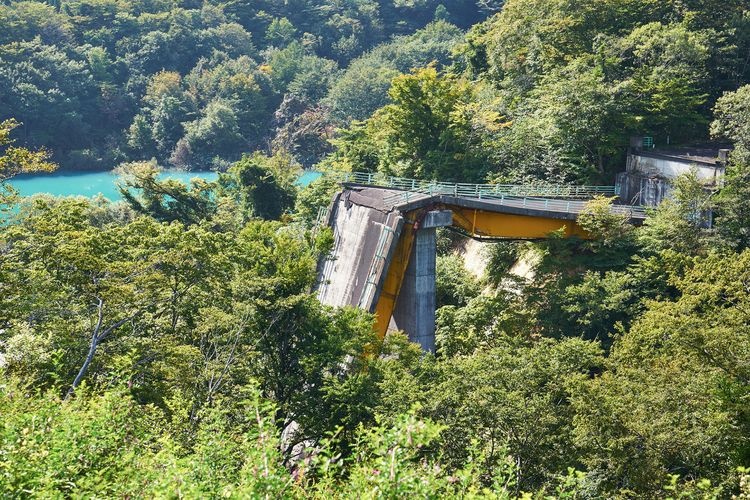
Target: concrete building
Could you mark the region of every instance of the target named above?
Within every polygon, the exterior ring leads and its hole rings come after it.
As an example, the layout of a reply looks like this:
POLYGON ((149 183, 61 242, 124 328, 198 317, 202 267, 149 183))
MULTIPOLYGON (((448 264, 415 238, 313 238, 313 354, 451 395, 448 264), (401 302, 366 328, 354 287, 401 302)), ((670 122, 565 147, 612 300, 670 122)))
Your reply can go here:
POLYGON ((616 189, 623 201, 628 204, 636 205, 655 206, 670 195, 673 181, 681 175, 694 171, 699 179, 709 188, 721 187, 726 166, 729 150, 717 147, 644 148, 642 137, 631 141, 631 148, 627 157, 626 171, 617 175, 616 189))

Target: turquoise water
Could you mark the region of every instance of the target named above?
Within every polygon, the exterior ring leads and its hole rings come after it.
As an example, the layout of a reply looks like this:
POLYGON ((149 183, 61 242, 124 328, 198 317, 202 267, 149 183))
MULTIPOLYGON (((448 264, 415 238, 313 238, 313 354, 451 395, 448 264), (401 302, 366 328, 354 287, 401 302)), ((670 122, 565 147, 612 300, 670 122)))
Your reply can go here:
MULTIPOLYGON (((73 196, 77 195, 91 197, 100 194, 112 201, 120 200, 121 196, 116 186, 117 176, 110 172, 68 172, 41 175, 19 176, 8 182, 23 196, 28 196, 40 193, 45 193, 57 196, 73 196)), ((197 177, 211 181, 217 179, 217 174, 213 172, 190 172, 172 171, 161 174, 161 178, 177 179, 187 183, 191 179, 197 177)), ((307 171, 300 176, 299 184, 304 187, 321 175, 319 172, 307 171)))

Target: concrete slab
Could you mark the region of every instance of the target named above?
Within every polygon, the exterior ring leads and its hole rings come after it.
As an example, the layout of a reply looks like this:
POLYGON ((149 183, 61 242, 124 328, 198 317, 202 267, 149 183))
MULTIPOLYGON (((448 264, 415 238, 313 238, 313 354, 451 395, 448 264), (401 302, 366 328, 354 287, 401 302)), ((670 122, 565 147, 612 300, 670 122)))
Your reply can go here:
POLYGON ((378 199, 360 193, 347 191, 341 196, 335 199, 331 211, 330 224, 334 232, 334 245, 331 254, 324 260, 319 278, 317 293, 319 300, 325 304, 339 307, 348 305, 360 307, 369 311, 373 311, 390 254, 397 243, 403 223, 403 218, 398 211, 383 211, 378 204, 378 199))

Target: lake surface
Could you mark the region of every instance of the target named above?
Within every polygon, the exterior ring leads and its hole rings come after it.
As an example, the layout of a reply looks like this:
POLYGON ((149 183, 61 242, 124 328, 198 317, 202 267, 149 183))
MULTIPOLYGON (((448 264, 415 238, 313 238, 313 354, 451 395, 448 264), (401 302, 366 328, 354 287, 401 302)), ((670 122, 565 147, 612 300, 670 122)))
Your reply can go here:
MULTIPOLYGON (((122 198, 116 186, 118 176, 110 172, 59 172, 51 174, 20 176, 14 178, 8 182, 23 196, 28 196, 40 193, 44 193, 59 196, 82 196, 91 197, 100 194, 112 201, 122 200, 122 198)), ((163 179, 177 179, 187 183, 191 179, 196 177, 211 181, 216 180, 219 174, 213 172, 200 172, 166 171, 159 176, 163 179)), ((300 186, 305 186, 320 176, 319 172, 305 171, 301 176, 298 182, 300 186)))

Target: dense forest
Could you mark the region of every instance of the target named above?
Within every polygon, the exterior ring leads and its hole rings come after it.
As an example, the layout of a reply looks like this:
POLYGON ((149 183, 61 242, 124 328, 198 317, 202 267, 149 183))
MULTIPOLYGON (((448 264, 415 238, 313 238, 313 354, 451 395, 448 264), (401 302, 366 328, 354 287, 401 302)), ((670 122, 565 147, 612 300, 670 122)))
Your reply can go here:
POLYGON ((467 1, 297 0, 286 2, 123 0, 4 1, 0 12, 0 497, 337 498, 750 498, 750 4, 741 0, 545 0, 467 1), (466 242, 452 232, 439 233, 437 267, 437 352, 428 355, 399 332, 378 338, 371 315, 357 309, 324 307, 315 296, 316 267, 333 247, 332 233, 314 222, 337 188, 334 176, 324 176, 303 189, 296 184, 301 169, 380 172, 411 177, 472 182, 612 183, 633 135, 650 135, 658 145, 716 143, 732 147, 722 190, 709 190, 692 174, 675 180, 673 196, 651 211, 641 228, 609 210, 612 199, 593 199, 577 222, 592 236, 585 241, 553 233, 544 241, 501 241, 485 246, 483 273, 470 272, 460 249, 466 242), (38 195, 22 199, 6 181, 16 174, 57 169, 118 169, 123 200, 38 195), (218 169, 216 182, 195 179, 188 185, 158 176, 162 168, 218 169))
POLYGON ((448 65, 453 47, 462 40, 462 30, 499 8, 491 2, 453 1, 387 2, 372 0, 318 2, 309 0, 286 2, 203 2, 84 0, 72 2, 11 1, 0 5, 0 119, 14 118, 23 123, 17 132, 27 145, 49 147, 60 166, 72 169, 111 168, 122 161, 155 158, 161 162, 185 168, 224 168, 244 152, 281 147, 297 153, 308 166, 328 150, 327 140, 336 126, 352 118, 364 118, 384 103, 391 77, 434 60, 448 65))

